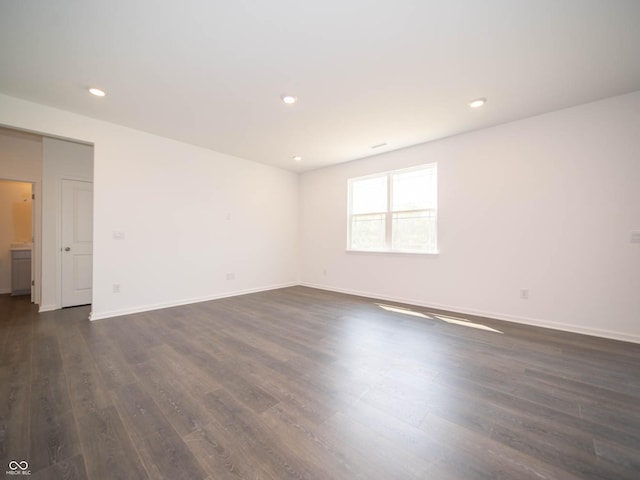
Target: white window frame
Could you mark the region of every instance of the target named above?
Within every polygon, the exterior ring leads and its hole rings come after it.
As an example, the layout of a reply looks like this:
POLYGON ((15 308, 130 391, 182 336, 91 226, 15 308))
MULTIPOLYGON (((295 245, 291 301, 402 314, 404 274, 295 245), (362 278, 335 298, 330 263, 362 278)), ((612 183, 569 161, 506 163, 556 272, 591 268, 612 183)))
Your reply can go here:
POLYGON ((419 166, 401 169, 348 179, 348 200, 347 223, 347 251, 361 253, 396 253, 426 255, 431 255, 438 254, 438 212, 437 191, 438 185, 437 166, 437 162, 425 164, 419 166), (397 174, 405 173, 427 169, 428 168, 434 170, 436 178, 436 204, 434 208, 428 208, 413 210, 392 210, 393 194, 393 176, 397 174), (392 243, 393 213, 410 213, 412 212, 430 212, 435 218, 434 224, 436 241, 435 249, 427 251, 419 250, 401 250, 392 248, 392 243), (351 240, 352 218, 357 216, 376 215, 385 215, 385 242, 386 248, 381 250, 359 249, 355 249, 351 247, 351 240), (387 177, 387 207, 386 211, 374 212, 369 212, 361 214, 352 214, 353 192, 353 184, 359 181, 387 177))

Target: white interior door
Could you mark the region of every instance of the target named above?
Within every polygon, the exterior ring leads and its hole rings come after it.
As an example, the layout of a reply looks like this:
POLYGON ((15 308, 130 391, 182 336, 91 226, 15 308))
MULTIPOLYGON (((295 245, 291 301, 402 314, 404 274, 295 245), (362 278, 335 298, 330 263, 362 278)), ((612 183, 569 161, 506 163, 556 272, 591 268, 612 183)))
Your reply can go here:
POLYGON ((62 307, 90 304, 92 300, 92 294, 93 208, 93 184, 89 182, 72 180, 62 180, 61 237, 62 242, 61 269, 62 273, 61 286, 61 297, 62 307))

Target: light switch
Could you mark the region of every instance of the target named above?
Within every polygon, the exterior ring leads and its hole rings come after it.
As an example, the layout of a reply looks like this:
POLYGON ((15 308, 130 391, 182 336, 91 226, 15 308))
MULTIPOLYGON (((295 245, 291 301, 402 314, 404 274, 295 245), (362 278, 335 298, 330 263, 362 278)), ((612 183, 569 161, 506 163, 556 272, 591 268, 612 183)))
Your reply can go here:
POLYGON ((113 231, 113 239, 118 240, 124 240, 125 236, 125 233, 122 231, 113 231))

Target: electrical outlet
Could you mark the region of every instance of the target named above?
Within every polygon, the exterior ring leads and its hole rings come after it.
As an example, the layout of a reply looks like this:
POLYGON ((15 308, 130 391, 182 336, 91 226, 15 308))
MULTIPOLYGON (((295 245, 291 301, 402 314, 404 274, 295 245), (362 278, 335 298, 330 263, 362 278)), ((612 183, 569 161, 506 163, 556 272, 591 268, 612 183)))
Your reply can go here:
POLYGON ((520 292, 520 298, 523 299, 528 299, 529 297, 529 290, 527 289, 521 289, 520 292))
POLYGON ((326 276, 327 274, 327 270, 325 269, 323 269, 323 276, 326 276))
POLYGON ((631 232, 630 241, 632 243, 640 243, 640 231, 633 231, 631 232))
POLYGON ((112 287, 112 292, 115 293, 120 293, 120 284, 113 284, 112 287))
POLYGON ((233 273, 227 273, 226 275, 226 279, 229 280, 234 280, 235 278, 235 274, 233 273))

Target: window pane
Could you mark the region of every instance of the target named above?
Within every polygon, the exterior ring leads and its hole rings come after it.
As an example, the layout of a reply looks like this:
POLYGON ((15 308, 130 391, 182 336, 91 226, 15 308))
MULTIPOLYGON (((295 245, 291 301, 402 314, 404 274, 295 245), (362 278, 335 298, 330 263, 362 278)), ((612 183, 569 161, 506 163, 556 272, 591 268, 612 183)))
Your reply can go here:
POLYGON ((352 184, 352 197, 351 214, 367 213, 382 212, 387 212, 387 176, 355 181, 352 184))
POLYGON ((385 232, 385 214, 370 214, 368 215, 359 215, 351 217, 351 249, 360 250, 382 250, 386 249, 385 232))
POLYGON ((423 252, 436 252, 437 248, 436 231, 436 216, 434 211, 421 211, 419 212, 404 212, 394 213, 392 217, 392 250, 423 252))
POLYGON ((392 179, 393 185, 392 211, 407 210, 413 210, 431 208, 435 208, 437 203, 436 172, 436 168, 429 168, 420 170, 394 174, 392 179))

